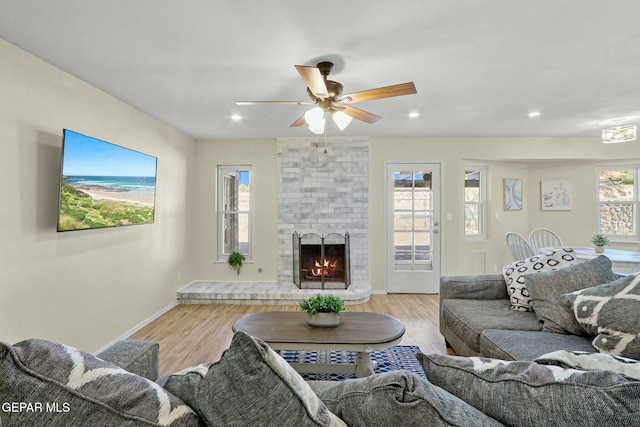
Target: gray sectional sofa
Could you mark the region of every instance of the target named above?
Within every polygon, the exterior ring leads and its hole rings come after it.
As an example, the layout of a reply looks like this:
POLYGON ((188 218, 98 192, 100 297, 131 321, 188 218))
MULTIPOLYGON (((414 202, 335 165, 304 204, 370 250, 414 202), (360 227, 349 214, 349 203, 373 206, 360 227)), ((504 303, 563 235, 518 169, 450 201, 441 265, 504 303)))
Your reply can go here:
POLYGON ((640 354, 640 324, 637 320, 640 307, 640 298, 635 296, 640 288, 640 278, 635 275, 620 275, 614 272, 609 258, 603 255, 579 263, 570 247, 542 253, 524 260, 516 261, 503 268, 503 274, 487 274, 471 276, 442 276, 440 282, 440 330, 448 345, 460 356, 481 356, 505 360, 534 360, 543 355, 558 350, 590 352, 597 352, 637 359, 640 354))
POLYGON ((307 383, 276 353, 264 343, 238 331, 219 361, 192 367, 176 373, 158 377, 159 344, 142 341, 121 341, 96 357, 71 347, 39 339, 30 339, 11 345, 0 342, 0 426, 174 426, 267 426, 288 427, 321 426, 333 427, 356 426, 448 426, 452 425, 499 426, 504 425, 410 371, 396 371, 353 380, 307 383))
MULTIPOLYGON (((525 281, 514 280, 510 288, 500 274, 441 278, 441 332, 459 356, 416 354, 427 379, 409 371, 398 370, 343 381, 307 382, 277 353, 264 342, 238 331, 219 360, 159 377, 159 344, 142 341, 122 341, 96 356, 66 345, 33 338, 11 345, 0 342, 0 427, 29 425, 66 426, 322 426, 333 427, 354 426, 378 427, 395 426, 598 426, 609 425, 640 426, 640 330, 640 277, 617 277, 605 257, 576 265, 564 254, 568 262, 562 269, 528 275, 525 281), (512 310, 513 304, 524 307, 532 301, 536 312, 512 310), (574 292, 577 287, 602 284, 574 292)), ((540 259, 527 266, 519 265, 515 271, 540 268, 540 259)), ((557 266, 556 260, 545 258, 545 264, 557 266)))
POLYGON ((296 427, 307 426, 364 426, 368 427, 407 426, 592 426, 613 425, 640 426, 640 362, 631 364, 613 358, 603 361, 610 370, 581 370, 579 358, 586 358, 584 365, 594 366, 591 355, 570 355, 568 359, 531 362, 508 362, 441 355, 417 354, 428 380, 410 371, 393 371, 345 381, 307 383, 276 353, 264 343, 238 331, 220 360, 158 378, 158 344, 141 341, 122 341, 96 357, 71 347, 34 338, 10 346, 0 342, 0 426, 11 426, 226 426, 296 427))
POLYGON ((564 334, 543 331, 543 324, 533 311, 513 311, 503 274, 484 274, 463 276, 442 276, 440 282, 440 331, 449 346, 460 356, 481 356, 507 360, 533 360, 547 353, 558 350, 595 352, 594 348, 591 344, 591 338, 583 336, 564 334))

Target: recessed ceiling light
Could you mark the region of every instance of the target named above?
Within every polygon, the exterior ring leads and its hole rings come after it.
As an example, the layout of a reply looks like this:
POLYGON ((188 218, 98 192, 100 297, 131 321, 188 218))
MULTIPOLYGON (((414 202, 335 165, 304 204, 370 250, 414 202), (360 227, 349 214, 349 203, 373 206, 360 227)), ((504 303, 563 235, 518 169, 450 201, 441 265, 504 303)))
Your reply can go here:
POLYGON ((407 115, 411 118, 416 118, 420 116, 420 114, 421 113, 413 111, 415 112, 411 112, 407 115))
POLYGON ((538 117, 542 114, 538 111, 533 111, 529 113, 528 116, 533 118, 538 117))
POLYGON ((233 114, 231 117, 232 120, 234 121, 238 121, 242 120, 242 117, 241 116, 237 114, 233 114))

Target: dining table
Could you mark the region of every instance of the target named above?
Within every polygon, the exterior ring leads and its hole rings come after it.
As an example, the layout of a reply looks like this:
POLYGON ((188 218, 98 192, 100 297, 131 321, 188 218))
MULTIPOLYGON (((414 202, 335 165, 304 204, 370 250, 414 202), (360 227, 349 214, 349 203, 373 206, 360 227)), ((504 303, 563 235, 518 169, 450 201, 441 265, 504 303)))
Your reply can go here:
MULTIPOLYGON (((600 253, 595 251, 593 247, 571 247, 575 253, 575 256, 578 261, 583 261, 592 259, 600 255, 604 255, 610 259, 612 264, 614 271, 627 274, 640 271, 640 252, 606 248, 600 253)), ((543 248, 546 249, 555 249, 553 248, 543 248)))

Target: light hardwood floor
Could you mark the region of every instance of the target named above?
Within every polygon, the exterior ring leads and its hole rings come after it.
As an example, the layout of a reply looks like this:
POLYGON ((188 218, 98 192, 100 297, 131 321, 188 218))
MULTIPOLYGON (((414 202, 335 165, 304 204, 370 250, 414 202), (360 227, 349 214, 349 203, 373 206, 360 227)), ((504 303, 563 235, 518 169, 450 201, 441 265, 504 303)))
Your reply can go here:
MULTIPOLYGON (((246 314, 262 311, 285 311, 300 310, 295 305, 178 305, 130 337, 136 339, 154 341, 160 343, 160 368, 161 374, 169 373, 202 363, 218 360, 225 349, 229 346, 233 333, 231 327, 238 318, 246 314)), ((423 353, 447 354, 443 337, 439 334, 438 317, 438 295, 427 295, 372 295, 367 304, 347 305, 347 311, 367 311, 388 314, 402 321, 407 329, 400 345, 418 345, 423 353)))

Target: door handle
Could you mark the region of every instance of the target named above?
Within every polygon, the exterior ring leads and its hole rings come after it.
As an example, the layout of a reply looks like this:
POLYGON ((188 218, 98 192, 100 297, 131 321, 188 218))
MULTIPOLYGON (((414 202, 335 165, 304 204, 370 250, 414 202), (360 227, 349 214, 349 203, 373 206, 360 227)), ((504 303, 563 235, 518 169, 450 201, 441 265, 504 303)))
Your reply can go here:
POLYGON ((433 230, 433 234, 438 234, 439 232, 439 230, 435 229, 437 230, 433 230))

